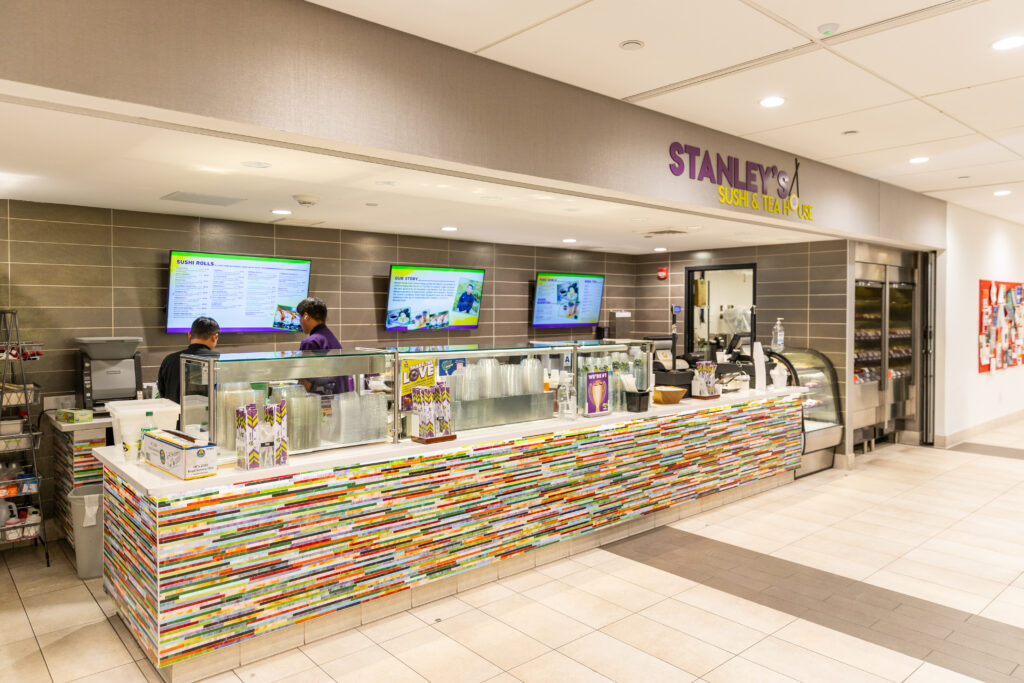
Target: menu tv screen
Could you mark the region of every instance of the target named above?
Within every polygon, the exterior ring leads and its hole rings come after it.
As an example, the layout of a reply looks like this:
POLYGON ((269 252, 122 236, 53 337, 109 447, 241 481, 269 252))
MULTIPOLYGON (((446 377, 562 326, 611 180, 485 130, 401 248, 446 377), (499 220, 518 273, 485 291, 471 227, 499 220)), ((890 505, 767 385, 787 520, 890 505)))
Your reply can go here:
POLYGON ((221 332, 301 331, 295 306, 308 296, 310 260, 176 251, 171 250, 167 314, 167 333, 188 333, 194 320, 201 316, 211 317, 219 323, 221 332))
POLYGON ((605 279, 603 275, 582 274, 537 273, 532 323, 534 327, 551 327, 596 326, 599 321, 604 283, 605 279))
POLYGON ((474 329, 478 327, 485 270, 435 267, 392 265, 386 316, 386 329, 399 331, 414 330, 474 329))

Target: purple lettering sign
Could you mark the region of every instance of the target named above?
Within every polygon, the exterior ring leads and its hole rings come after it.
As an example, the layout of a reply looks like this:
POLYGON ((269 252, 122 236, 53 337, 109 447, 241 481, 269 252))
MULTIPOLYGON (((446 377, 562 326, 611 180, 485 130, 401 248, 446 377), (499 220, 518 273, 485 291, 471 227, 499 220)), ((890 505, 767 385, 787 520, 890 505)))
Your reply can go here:
POLYGON ((791 187, 791 178, 788 172, 774 165, 766 166, 750 160, 742 161, 737 157, 731 156, 724 157, 719 153, 675 141, 669 145, 670 171, 673 175, 679 177, 687 174, 690 179, 709 182, 713 184, 766 195, 772 192, 780 199, 786 199, 789 195, 791 187))

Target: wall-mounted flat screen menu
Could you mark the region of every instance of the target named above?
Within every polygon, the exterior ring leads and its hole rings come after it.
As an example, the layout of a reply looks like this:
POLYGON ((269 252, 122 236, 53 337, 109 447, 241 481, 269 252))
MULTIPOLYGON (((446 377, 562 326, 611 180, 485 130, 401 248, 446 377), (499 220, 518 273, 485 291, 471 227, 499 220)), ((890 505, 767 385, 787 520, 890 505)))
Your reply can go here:
POLYGON ((573 327, 596 326, 599 322, 605 277, 603 275, 551 273, 542 272, 537 274, 532 323, 534 327, 573 327))
POLYGON ((167 316, 167 333, 187 333, 198 316, 212 317, 219 323, 221 332, 300 331, 295 306, 308 296, 310 260, 298 259, 175 251, 170 252, 167 316))
POLYGON ((426 330, 469 329, 478 328, 485 270, 439 267, 392 265, 385 323, 387 330, 426 330))

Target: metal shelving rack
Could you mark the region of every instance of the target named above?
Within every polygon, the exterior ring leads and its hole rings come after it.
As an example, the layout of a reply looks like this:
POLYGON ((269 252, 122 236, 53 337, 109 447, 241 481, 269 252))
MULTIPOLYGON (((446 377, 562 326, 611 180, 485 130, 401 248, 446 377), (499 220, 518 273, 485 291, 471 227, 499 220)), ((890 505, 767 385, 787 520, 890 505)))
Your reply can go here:
POLYGON ((37 453, 41 436, 33 417, 33 407, 41 398, 39 387, 26 383, 24 363, 41 357, 41 343, 21 341, 17 310, 0 308, 0 414, 7 415, 16 410, 23 414, 20 433, 0 435, 0 464, 6 469, 12 469, 12 464, 20 470, 20 476, 12 480, 0 482, 0 503, 13 502, 23 508, 27 501, 34 501, 39 516, 37 521, 24 520, 21 524, 0 527, 0 548, 10 547, 30 541, 34 544, 42 542, 47 566, 51 565, 45 535, 45 519, 42 512, 41 478, 37 463, 37 453))

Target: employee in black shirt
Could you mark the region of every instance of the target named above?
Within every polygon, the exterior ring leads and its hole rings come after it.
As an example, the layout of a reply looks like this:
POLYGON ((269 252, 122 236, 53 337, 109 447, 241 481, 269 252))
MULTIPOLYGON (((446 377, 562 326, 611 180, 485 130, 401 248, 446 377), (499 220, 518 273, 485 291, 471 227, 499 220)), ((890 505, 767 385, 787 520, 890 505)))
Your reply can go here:
POLYGON ((158 374, 157 388, 160 396, 180 403, 180 358, 181 354, 202 355, 216 355, 213 350, 218 343, 220 325, 213 319, 208 317, 199 317, 193 322, 188 336, 189 346, 184 350, 170 354, 163 359, 158 374))

